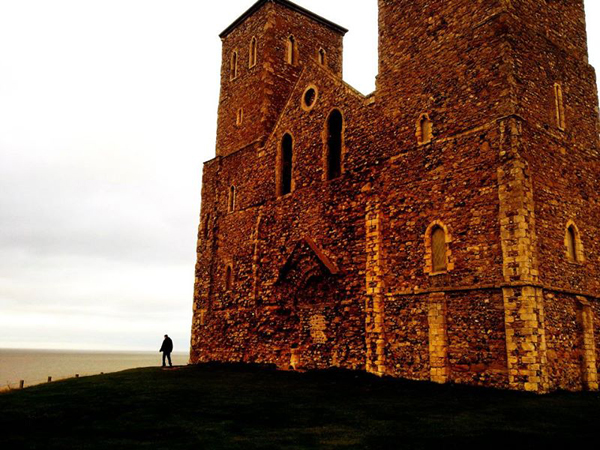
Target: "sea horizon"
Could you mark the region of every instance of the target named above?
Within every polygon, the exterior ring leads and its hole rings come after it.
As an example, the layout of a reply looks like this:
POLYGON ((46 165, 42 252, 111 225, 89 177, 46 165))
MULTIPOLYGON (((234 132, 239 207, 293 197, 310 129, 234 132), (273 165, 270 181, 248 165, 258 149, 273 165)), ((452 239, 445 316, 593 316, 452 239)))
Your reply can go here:
MULTIPOLYGON (((21 351, 25 352, 29 351, 38 352, 56 352, 89 353, 130 353, 128 354, 137 353, 156 353, 156 350, 127 349, 71 349, 49 348, 32 348, 4 347, 0 347, 0 351, 21 351)), ((189 350, 187 351, 175 351, 171 354, 189 354, 189 350)))
MULTIPOLYGON (((158 367, 162 365, 162 356, 158 351, 144 350, 120 350, 34 349, 0 348, 0 391, 18 388, 22 379, 26 387, 48 382, 48 377, 55 381, 81 376, 87 376, 145 367, 158 367)), ((189 352, 172 352, 172 359, 173 365, 188 365, 189 352)))

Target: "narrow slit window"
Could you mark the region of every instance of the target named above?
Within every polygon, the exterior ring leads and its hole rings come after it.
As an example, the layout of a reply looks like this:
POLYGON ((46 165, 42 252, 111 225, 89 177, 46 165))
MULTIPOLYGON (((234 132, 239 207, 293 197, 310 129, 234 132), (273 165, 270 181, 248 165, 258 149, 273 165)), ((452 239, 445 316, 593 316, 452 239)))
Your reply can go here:
POLYGON ((230 79, 233 80, 237 78, 238 74, 238 56, 237 51, 234 51, 231 56, 230 67, 230 79))
POLYGON ((435 226, 432 230, 431 238, 432 258, 432 266, 433 272, 442 272, 447 270, 447 251, 446 234, 443 228, 439 226, 435 226))
POLYGON ((243 123, 243 109, 241 108, 239 108, 237 112, 236 119, 236 124, 238 127, 242 125, 243 123))
POLYGON ((250 44, 249 55, 249 66, 250 68, 254 67, 257 63, 257 41, 256 37, 253 37, 250 44))
POLYGON ((280 159, 280 187, 279 191, 281 196, 286 195, 292 192, 293 159, 293 140, 290 134, 285 134, 282 140, 280 152, 281 152, 280 159))
POLYGON ((296 65, 298 56, 297 45, 295 38, 292 36, 290 36, 287 41, 286 50, 286 60, 288 64, 292 65, 296 65))
POLYGON ((230 212, 230 213, 235 211, 236 203, 236 190, 235 186, 231 186, 229 190, 228 203, 228 212, 230 212))
POLYGON ((231 265, 227 265, 226 269, 225 278, 225 283, 226 291, 231 291, 233 286, 233 269, 231 265))
POLYGON ((563 95, 562 87, 559 83, 555 83, 554 88, 555 99, 556 117, 557 127, 561 130, 565 131, 565 115, 563 95))
POLYGON ((204 228, 203 233, 205 239, 208 237, 210 229, 210 223, 211 215, 209 214, 207 214, 205 218, 204 224, 204 228))
POLYGON ((326 167, 327 180, 331 180, 341 176, 342 170, 342 156, 343 134, 343 118, 341 112, 336 109, 330 113, 327 123, 327 144, 326 167))
POLYGON ((326 53, 324 49, 322 48, 320 48, 318 52, 318 61, 320 65, 325 66, 326 64, 326 53))
POLYGON ((577 252, 577 236, 575 228, 572 225, 568 227, 566 239, 567 253, 569 260, 574 261, 578 261, 577 252))
POLYGON ((417 125, 417 140, 420 145, 426 144, 431 142, 433 135, 433 124, 430 119, 428 114, 422 114, 419 118, 417 125))

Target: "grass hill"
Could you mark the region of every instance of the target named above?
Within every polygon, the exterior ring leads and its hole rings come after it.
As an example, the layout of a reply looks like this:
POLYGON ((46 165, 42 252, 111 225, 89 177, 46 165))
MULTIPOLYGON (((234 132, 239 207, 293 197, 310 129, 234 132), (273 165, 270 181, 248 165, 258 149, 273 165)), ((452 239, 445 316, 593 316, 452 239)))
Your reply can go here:
POLYGON ((506 450, 569 447, 599 440, 600 395, 589 393, 558 393, 545 396, 378 378, 362 373, 331 371, 301 374, 248 366, 205 365, 165 370, 159 368, 139 369, 106 375, 73 379, 0 394, 0 449, 169 449, 244 449, 439 449, 502 448, 506 450))

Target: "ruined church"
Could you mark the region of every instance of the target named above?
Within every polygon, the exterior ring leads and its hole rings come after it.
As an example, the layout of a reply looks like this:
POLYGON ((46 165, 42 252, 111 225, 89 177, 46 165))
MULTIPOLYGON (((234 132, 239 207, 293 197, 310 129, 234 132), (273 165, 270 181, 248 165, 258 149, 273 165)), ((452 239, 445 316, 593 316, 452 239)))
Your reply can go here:
POLYGON ((597 390, 600 355, 600 175, 598 100, 595 72, 588 62, 584 0, 379 0, 379 63, 375 92, 365 96, 343 81, 343 39, 346 29, 287 0, 260 0, 222 32, 222 62, 216 157, 204 164, 192 326, 191 363, 215 361, 271 364, 288 371, 337 367, 408 379, 485 386, 542 393, 557 390, 597 390))

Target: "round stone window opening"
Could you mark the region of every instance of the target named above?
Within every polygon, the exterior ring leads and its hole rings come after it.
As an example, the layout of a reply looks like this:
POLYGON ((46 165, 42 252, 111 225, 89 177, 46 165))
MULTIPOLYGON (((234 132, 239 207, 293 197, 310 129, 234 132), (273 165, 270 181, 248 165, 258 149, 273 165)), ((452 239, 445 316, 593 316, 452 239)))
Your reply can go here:
POLYGON ((302 97, 302 108, 306 111, 310 111, 315 105, 317 101, 318 97, 318 91, 315 85, 311 85, 306 88, 302 97))

